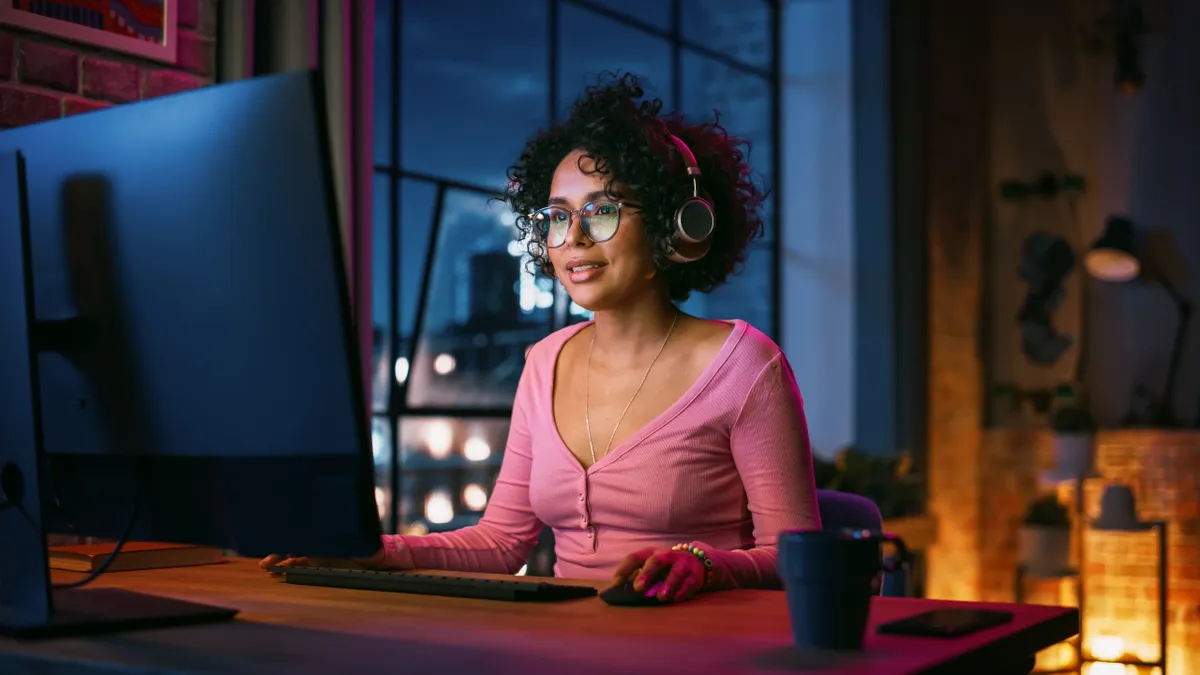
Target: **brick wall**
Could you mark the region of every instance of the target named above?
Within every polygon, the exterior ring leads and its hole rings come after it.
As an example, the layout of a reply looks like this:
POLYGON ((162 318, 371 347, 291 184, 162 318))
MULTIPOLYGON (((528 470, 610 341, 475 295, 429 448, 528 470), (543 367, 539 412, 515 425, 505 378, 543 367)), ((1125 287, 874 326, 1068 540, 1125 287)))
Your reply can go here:
MULTIPOLYGON (((1135 492, 1140 519, 1168 522, 1168 674, 1200 672, 1200 431, 1121 430, 1101 432, 1096 439, 1096 467, 1099 477, 1084 482, 1085 521, 1098 517, 1100 498, 1106 486, 1114 482, 1130 485, 1135 492)), ((980 570, 977 584, 968 598, 1008 603, 1014 599, 1014 573, 1017 562, 1016 533, 1027 502, 1039 493, 1039 473, 1054 466, 1050 432, 996 429, 984 431, 981 456, 981 479, 976 489, 986 507, 978 533, 940 529, 942 540, 970 540, 978 547, 959 558, 980 570)), ((1150 662, 1158 658, 1157 595, 1158 543, 1154 532, 1118 533, 1087 531, 1084 538, 1085 586, 1085 652, 1103 658, 1105 648, 1150 662)), ((1027 581, 1024 589, 1026 602, 1073 605, 1078 601, 1076 581, 1027 581)), ((1051 649, 1039 655, 1039 667, 1048 668, 1071 663, 1070 649, 1051 649)), ((1057 485, 1060 501, 1074 510, 1074 485, 1057 485)))
MULTIPOLYGON (((1053 466, 1052 436, 1046 431, 983 428, 983 393, 989 374, 981 356, 991 349, 981 319, 996 308, 988 289, 987 243, 992 235, 994 182, 991 170, 994 108, 990 13, 949 0, 929 0, 927 18, 926 177, 929 339, 928 513, 938 521, 938 542, 927 550, 927 597, 1012 602, 1017 560, 1017 531, 1027 503, 1042 490, 1054 488, 1038 482, 1042 471, 1053 466)), ((1169 675, 1200 672, 1200 432, 1104 431, 1098 438, 1096 467, 1103 477, 1086 482, 1084 500, 1088 519, 1096 517, 1099 499, 1108 480, 1131 484, 1138 497, 1141 518, 1169 521, 1169 675)), ((1086 579, 1085 652, 1101 658, 1107 650, 1151 661, 1157 657, 1156 535, 1088 532, 1085 541, 1086 579)), ((1072 605, 1079 600, 1074 581, 1029 581, 1023 591, 1027 602, 1072 605)), ((1073 650, 1057 646, 1038 655, 1041 668, 1064 664, 1073 650)), ((1060 499, 1069 506, 1075 503, 1070 486, 1058 486, 1060 499)))
MULTIPOLYGON (((1098 514, 1100 498, 1109 480, 1130 484, 1137 498, 1139 517, 1144 520, 1168 522, 1168 675, 1200 672, 1200 431, 1120 431, 1101 435, 1097 445, 1096 468, 1104 479, 1089 481, 1084 488, 1085 506, 1090 518, 1098 514)), ((1087 646, 1097 650, 1099 640, 1118 645, 1127 655, 1149 661, 1158 657, 1157 612, 1157 586, 1158 545, 1155 533, 1090 533, 1085 541, 1087 568, 1086 606, 1084 618, 1088 625, 1087 646)))
POLYGON ((211 83, 215 72, 216 0, 180 0, 178 10, 178 54, 176 67, 82 44, 71 43, 33 32, 0 25, 0 128, 14 127, 119 104, 189 90, 211 83))

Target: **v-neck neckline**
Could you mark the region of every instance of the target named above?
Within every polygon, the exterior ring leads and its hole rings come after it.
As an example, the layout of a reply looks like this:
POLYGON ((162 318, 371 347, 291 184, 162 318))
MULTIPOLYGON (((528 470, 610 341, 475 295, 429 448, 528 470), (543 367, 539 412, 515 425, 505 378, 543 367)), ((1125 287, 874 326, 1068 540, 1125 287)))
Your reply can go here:
POLYGON ((568 446, 560 432, 554 406, 554 399, 557 387, 557 365, 566 344, 576 335, 595 321, 589 320, 575 325, 573 330, 567 328, 556 346, 550 364, 549 376, 550 380, 548 408, 551 424, 558 447, 578 470, 586 475, 593 474, 636 447, 687 408, 698 395, 704 390, 723 364, 727 361, 730 354, 745 332, 747 324, 742 319, 722 320, 734 326, 721 348, 705 369, 677 400, 635 432, 623 440, 587 468, 568 446))

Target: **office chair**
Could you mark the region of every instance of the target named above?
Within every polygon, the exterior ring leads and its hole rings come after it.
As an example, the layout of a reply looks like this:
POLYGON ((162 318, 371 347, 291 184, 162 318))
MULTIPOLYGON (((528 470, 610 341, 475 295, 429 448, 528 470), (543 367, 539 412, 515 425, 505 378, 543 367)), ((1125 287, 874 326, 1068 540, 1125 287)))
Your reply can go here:
MULTIPOLYGON (((817 491, 818 505, 823 529, 865 529, 875 531, 882 531, 883 523, 879 509, 870 498, 854 494, 822 489, 817 491)), ((903 567, 895 571, 882 573, 881 595, 891 597, 906 597, 908 592, 907 568, 903 567)))

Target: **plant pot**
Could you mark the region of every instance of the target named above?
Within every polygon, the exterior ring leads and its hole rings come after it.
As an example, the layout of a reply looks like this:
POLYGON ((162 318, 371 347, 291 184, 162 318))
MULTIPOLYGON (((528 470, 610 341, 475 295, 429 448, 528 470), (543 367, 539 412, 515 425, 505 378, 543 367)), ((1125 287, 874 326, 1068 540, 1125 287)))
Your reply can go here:
POLYGON ((1053 446, 1056 463, 1054 474, 1063 479, 1069 479, 1085 477, 1091 473, 1092 467, 1094 444, 1093 434, 1089 432, 1074 432, 1066 433, 1060 432, 1053 435, 1053 446))
POLYGON ((1070 527, 1031 525, 1022 525, 1018 532, 1019 562, 1031 571, 1052 574, 1062 573, 1070 568, 1071 532, 1070 527))

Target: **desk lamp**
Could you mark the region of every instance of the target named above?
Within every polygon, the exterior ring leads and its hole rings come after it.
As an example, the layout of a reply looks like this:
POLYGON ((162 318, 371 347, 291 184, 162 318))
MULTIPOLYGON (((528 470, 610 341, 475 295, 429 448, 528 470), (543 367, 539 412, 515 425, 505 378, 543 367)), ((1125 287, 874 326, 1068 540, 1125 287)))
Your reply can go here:
POLYGON ((1158 624, 1159 658, 1152 663, 1134 659, 1111 660, 1089 658, 1084 661, 1096 663, 1114 663, 1142 668, 1156 667, 1161 672, 1167 672, 1167 635, 1169 606, 1168 599, 1168 541, 1166 521, 1143 521, 1138 518, 1134 493, 1128 485, 1112 484, 1106 487, 1102 495, 1099 516, 1091 522, 1091 530, 1102 532, 1144 532, 1157 529, 1158 541, 1158 563, 1157 570, 1158 592, 1158 624))
POLYGON ((1160 270, 1152 269, 1138 253, 1137 237, 1133 223, 1124 217, 1115 216, 1109 218, 1104 231, 1085 256, 1084 265, 1090 275, 1097 279, 1114 283, 1123 283, 1143 278, 1158 284, 1164 289, 1176 304, 1178 315, 1178 323, 1170 358, 1164 387, 1160 397, 1155 403, 1152 423, 1162 427, 1180 426, 1171 409, 1180 360, 1192 311, 1192 305, 1160 270))

